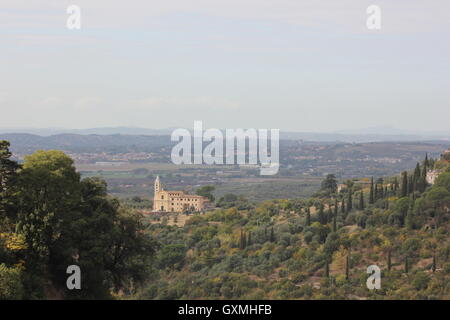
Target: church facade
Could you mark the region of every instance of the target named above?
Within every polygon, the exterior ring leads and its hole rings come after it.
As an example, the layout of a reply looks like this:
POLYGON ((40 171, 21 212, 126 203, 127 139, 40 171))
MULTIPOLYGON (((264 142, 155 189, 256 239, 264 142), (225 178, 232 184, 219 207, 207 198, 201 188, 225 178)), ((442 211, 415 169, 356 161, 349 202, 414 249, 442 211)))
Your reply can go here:
POLYGON ((173 212, 182 213, 187 211, 196 212, 202 211, 204 209, 208 199, 202 196, 194 195, 187 194, 182 191, 172 191, 164 190, 158 176, 155 181, 154 186, 153 212, 173 212))

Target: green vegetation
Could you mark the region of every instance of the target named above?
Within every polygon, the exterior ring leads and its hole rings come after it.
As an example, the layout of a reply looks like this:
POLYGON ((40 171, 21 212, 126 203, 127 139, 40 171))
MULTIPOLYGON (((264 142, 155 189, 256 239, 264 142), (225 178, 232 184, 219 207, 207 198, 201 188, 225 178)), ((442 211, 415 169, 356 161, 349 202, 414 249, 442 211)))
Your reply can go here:
MULTIPOLYGON (((326 177, 315 197, 306 199, 275 199, 255 203, 242 196, 228 192, 217 197, 216 208, 205 213, 189 215, 178 224, 178 215, 170 224, 166 215, 157 219, 136 213, 140 203, 148 201, 137 196, 127 199, 127 206, 107 195, 106 182, 96 177, 81 179, 70 158, 60 151, 38 151, 27 157, 22 166, 10 160, 9 143, 0 141, 0 299, 67 298, 212 299, 450 299, 450 218, 450 165, 445 158, 435 161, 427 158, 412 170, 403 172, 401 176, 347 180, 338 192, 336 176, 332 175, 326 177), (67 278, 66 267, 73 264, 80 265, 82 272, 82 290, 67 290, 65 284, 67 278), (374 264, 382 269, 381 289, 372 291, 366 288, 367 267, 374 264), (426 171, 438 167, 441 173, 432 187, 426 183, 426 171)), ((198 193, 212 199, 214 189, 210 186, 197 189, 198 193)), ((136 174, 148 174, 142 170, 136 174)))
POLYGON ((107 196, 105 182, 96 178, 89 178, 81 180, 73 165, 73 161, 61 151, 38 151, 25 158, 24 164, 20 166, 10 160, 9 143, 2 141, 0 145, 0 177, 2 189, 0 191, 0 297, 4 299, 67 298, 110 298, 115 293, 121 291, 129 292, 151 275, 150 263, 155 249, 155 243, 148 235, 144 235, 140 215, 125 210, 119 202, 107 196), (83 290, 66 290, 66 270, 69 265, 77 265, 82 269, 83 290))
POLYGON ((211 185, 208 185, 201 187, 196 190, 196 194, 202 196, 203 196, 209 199, 209 201, 214 202, 215 199, 213 194, 215 189, 215 186, 211 185))
MULTIPOLYGON (((177 261, 171 267, 159 268, 157 279, 134 297, 149 299, 358 299, 450 299, 450 246, 448 209, 450 205, 450 172, 442 173, 432 187, 427 184, 423 173, 429 165, 425 161, 413 171, 401 174, 407 182, 403 188, 398 185, 399 177, 368 180, 365 185, 346 180, 346 187, 338 194, 335 178, 331 175, 326 178, 315 198, 265 201, 255 206, 247 206, 244 198, 229 194, 219 199, 217 205, 222 208, 200 215, 193 215, 182 228, 158 223, 150 225, 149 232, 164 246, 178 245, 176 252, 177 261), (377 264, 382 270, 382 288, 372 291, 366 288, 367 266, 377 264)), ((438 161, 439 166, 449 167, 445 161, 438 161)))

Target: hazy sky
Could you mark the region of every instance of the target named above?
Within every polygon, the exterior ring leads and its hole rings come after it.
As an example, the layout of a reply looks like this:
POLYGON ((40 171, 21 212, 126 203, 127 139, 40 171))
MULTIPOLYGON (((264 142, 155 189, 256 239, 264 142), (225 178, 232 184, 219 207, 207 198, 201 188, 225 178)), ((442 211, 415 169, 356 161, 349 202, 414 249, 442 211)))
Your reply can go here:
POLYGON ((339 0, 160 0, 70 0, 0 0, 0 127, 56 127, 79 128, 114 126, 135 126, 152 128, 179 127, 192 128, 194 120, 204 120, 204 127, 237 128, 277 128, 296 131, 328 131, 379 126, 392 126, 404 129, 448 131, 450 115, 450 0, 339 0), (381 6, 382 30, 368 30, 366 26, 366 8, 373 4, 381 6), (81 30, 66 29, 67 6, 75 4, 81 7, 81 30))

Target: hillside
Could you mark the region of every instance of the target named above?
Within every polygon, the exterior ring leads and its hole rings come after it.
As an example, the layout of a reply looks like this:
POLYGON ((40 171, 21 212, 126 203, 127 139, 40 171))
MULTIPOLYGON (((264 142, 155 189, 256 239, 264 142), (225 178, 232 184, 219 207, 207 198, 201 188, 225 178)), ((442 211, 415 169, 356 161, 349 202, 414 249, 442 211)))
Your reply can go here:
POLYGON ((183 217, 149 217, 151 224, 148 231, 162 246, 156 258, 155 280, 139 292, 135 297, 150 299, 450 299, 450 167, 447 161, 426 160, 414 170, 385 180, 376 180, 363 186, 353 185, 350 180, 346 190, 337 193, 335 188, 324 183, 317 197, 305 200, 280 200, 266 201, 254 207, 246 205, 244 200, 226 205, 222 208, 203 215, 196 215, 187 220, 183 217), (367 268, 371 265, 376 265, 382 270, 381 289, 372 291, 366 288, 367 268), (439 167, 442 172, 434 186, 426 185, 424 173, 431 167, 439 167))

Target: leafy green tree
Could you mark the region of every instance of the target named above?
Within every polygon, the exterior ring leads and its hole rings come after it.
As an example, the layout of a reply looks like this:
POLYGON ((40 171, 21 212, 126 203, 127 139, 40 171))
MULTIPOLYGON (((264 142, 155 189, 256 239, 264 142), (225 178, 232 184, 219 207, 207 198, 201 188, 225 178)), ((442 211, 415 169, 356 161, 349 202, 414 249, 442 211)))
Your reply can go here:
POLYGON ((108 297, 110 290, 115 291, 132 287, 131 283, 143 279, 148 276, 149 261, 153 254, 155 246, 154 241, 143 233, 144 228, 141 215, 130 213, 121 208, 118 200, 107 198, 106 183, 98 178, 86 179, 81 181, 71 159, 60 151, 38 151, 26 158, 17 180, 18 200, 19 205, 17 230, 25 236, 27 247, 25 255, 25 267, 28 272, 24 274, 25 295, 38 297, 43 294, 43 287, 48 280, 55 287, 63 290, 68 297, 101 298, 108 297), (79 265, 83 272, 83 290, 66 291, 66 267, 73 264, 79 265))
POLYGON ((339 237, 337 233, 333 232, 332 232, 330 233, 329 233, 324 244, 324 251, 327 256, 332 256, 333 253, 338 249, 340 244, 339 241, 339 237))
POLYGON ((79 206, 80 196, 80 178, 70 158, 60 151, 50 150, 52 151, 38 151, 26 157, 18 181, 19 212, 17 230, 25 235, 28 249, 26 255, 26 268, 35 275, 41 275, 42 278, 52 271, 48 268, 65 262, 60 255, 61 249, 68 256, 72 254, 70 250, 71 246, 68 242, 70 231, 70 226, 73 221, 79 206))
POLYGON ((435 182, 435 186, 438 187, 442 187, 446 189, 450 192, 450 172, 443 172, 445 173, 441 173, 437 178, 435 182))
POLYGON ((331 194, 335 194, 337 191, 337 182, 336 178, 334 174, 328 174, 321 184, 321 191, 325 193, 325 195, 330 196, 331 194))
POLYGON ((212 202, 214 202, 215 198, 213 194, 215 190, 215 186, 211 185, 207 185, 201 187, 196 190, 196 194, 207 198, 212 202))
POLYGON ((1 226, 5 224, 4 218, 15 219, 17 204, 15 203, 14 190, 14 181, 17 177, 17 172, 20 167, 16 161, 11 160, 12 153, 10 152, 9 147, 10 146, 9 142, 4 140, 0 140, 0 225, 0 232, 1 230, 1 226))
POLYGON ((400 225, 402 226, 404 225, 406 216, 410 207, 410 203, 411 201, 408 197, 404 197, 397 200, 395 207, 395 211, 396 210, 398 214, 399 220, 400 225))
POLYGON ((443 186, 435 185, 428 191, 425 197, 426 203, 427 201, 427 206, 432 208, 433 213, 436 227, 440 225, 441 220, 445 214, 446 210, 450 205, 450 191, 443 186))

